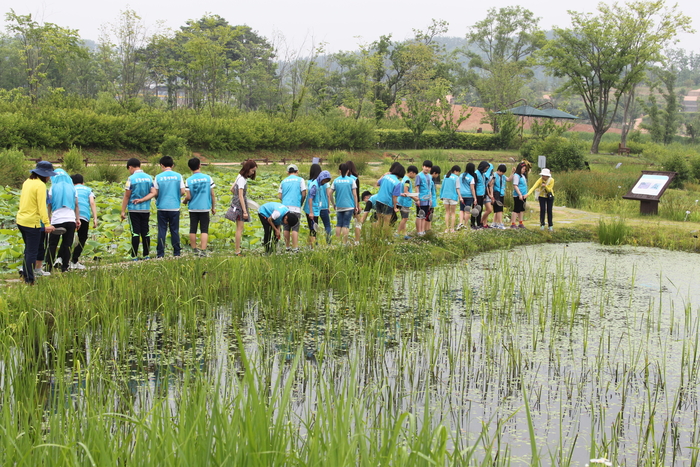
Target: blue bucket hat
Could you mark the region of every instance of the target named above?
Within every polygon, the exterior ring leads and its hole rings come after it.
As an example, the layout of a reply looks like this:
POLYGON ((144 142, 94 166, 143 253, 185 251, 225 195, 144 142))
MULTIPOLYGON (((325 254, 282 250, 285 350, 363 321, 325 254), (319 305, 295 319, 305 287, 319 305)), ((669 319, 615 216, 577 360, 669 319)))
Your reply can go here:
POLYGON ((319 182, 323 180, 329 179, 330 180, 332 178, 330 172, 326 170, 322 170, 324 171, 321 171, 317 178, 317 179, 319 182))
POLYGON ((51 177, 56 175, 56 173, 53 169, 53 165, 47 161, 38 161, 35 168, 29 172, 34 173, 42 177, 51 177))

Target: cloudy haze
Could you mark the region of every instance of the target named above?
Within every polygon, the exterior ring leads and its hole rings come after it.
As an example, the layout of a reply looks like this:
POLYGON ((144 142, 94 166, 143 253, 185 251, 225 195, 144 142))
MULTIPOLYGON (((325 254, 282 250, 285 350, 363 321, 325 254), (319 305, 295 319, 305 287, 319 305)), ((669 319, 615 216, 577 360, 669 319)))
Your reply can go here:
MULTIPOLYGON (((359 44, 372 42, 381 35, 392 34, 394 39, 402 40, 411 37, 413 29, 425 29, 434 18, 449 22, 449 36, 464 37, 470 25, 484 18, 489 7, 497 8, 517 4, 512 1, 500 0, 489 2, 468 2, 451 0, 435 1, 419 1, 359 0, 344 3, 315 0, 287 1, 274 0, 261 2, 219 2, 210 0, 188 1, 179 0, 139 2, 109 1, 104 3, 84 0, 28 0, 10 3, 3 0, 4 6, 0 11, 6 14, 12 7, 17 14, 31 14, 41 22, 50 22, 77 30, 83 39, 98 40, 100 25, 117 21, 120 12, 128 8, 134 9, 153 30, 159 20, 172 29, 177 29, 189 19, 198 19, 207 14, 217 14, 233 25, 246 24, 270 40, 282 34, 288 44, 301 48, 303 44, 325 42, 327 51, 354 50, 359 44)), ((550 0, 521 0, 518 5, 531 10, 541 18, 540 26, 544 29, 569 25, 567 9, 579 11, 593 11, 597 2, 557 2, 550 0)), ((678 4, 682 12, 694 18, 700 17, 700 3, 696 0, 681 0, 678 4)), ((691 51, 700 51, 697 34, 682 34, 679 46, 691 51)))

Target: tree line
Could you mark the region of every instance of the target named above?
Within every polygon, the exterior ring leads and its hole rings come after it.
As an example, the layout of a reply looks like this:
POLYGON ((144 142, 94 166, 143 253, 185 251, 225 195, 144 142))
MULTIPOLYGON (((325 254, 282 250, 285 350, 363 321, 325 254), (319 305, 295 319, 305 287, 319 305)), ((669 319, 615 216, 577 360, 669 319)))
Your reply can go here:
MULTIPOLYGON (((331 116, 370 121, 380 128, 392 128, 391 116, 401 116, 401 125, 410 131, 416 144, 427 130, 454 136, 460 123, 469 116, 468 105, 484 107, 494 131, 513 131, 507 117, 496 114, 521 99, 538 103, 547 92, 556 106, 576 111, 591 123, 595 134, 590 152, 597 152, 601 136, 616 122, 621 123, 623 145, 635 119, 643 112, 649 116, 652 137, 665 143, 680 127, 678 86, 700 86, 700 55, 672 49, 679 32, 693 32, 690 18, 662 1, 643 0, 611 5, 601 3, 595 13, 569 12, 572 26, 545 32, 532 12, 519 6, 490 9, 486 17, 470 27, 460 46, 444 39, 449 24, 435 19, 423 30, 415 30, 411 39, 397 40, 386 34, 356 50, 329 54, 322 44, 308 43, 298 49, 287 45, 283 37, 264 38, 246 25, 233 25, 216 14, 189 21, 177 30, 150 29, 133 9, 124 10, 114 23, 103 25, 97 42, 85 40, 74 30, 10 10, 5 16, 5 33, 0 36, 0 88, 9 91, 0 97, 7 100, 11 90, 18 90, 35 106, 46 105, 58 92, 81 98, 114 102, 125 111, 135 111, 145 105, 167 110, 190 109, 214 116, 232 111, 261 112, 292 122, 304 115, 331 116), (452 103, 464 104, 462 113, 454 117, 452 103), (543 70, 549 79, 536 80, 543 70)), ((700 121, 686 126, 689 134, 700 127, 700 121)))

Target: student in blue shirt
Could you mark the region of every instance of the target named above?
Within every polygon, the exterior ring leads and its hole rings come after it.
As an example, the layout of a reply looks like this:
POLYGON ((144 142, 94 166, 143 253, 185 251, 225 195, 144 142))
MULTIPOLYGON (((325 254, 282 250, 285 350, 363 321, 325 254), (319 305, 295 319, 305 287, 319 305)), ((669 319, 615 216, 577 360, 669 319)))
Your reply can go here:
POLYGON ((513 212, 511 218, 511 228, 525 228, 523 223, 525 207, 525 196, 528 191, 528 184, 526 174, 528 169, 525 163, 522 162, 518 164, 512 177, 513 183, 513 193, 514 203, 513 212), (520 222, 516 225, 516 220, 520 222))
POLYGON ((190 245, 194 253, 200 256, 206 256, 206 252, 208 244, 208 232, 210 221, 210 212, 212 216, 216 211, 216 198, 214 189, 215 185, 211 177, 201 172, 201 162, 199 158, 195 157, 188 160, 188 167, 194 173, 185 181, 185 202, 188 206, 190 223, 189 236, 190 245), (196 237, 198 226, 201 233, 200 240, 200 249, 197 248, 197 239, 196 237))
POLYGON ((429 215, 426 217, 425 228, 426 232, 431 230, 432 226, 432 222, 434 218, 435 214, 435 210, 438 206, 437 199, 437 185, 441 183, 440 180, 441 170, 440 166, 433 165, 430 170, 430 174, 432 179, 431 190, 431 207, 429 211, 429 215))
POLYGON ((469 221, 468 220, 471 216, 471 210, 476 198, 475 189, 475 165, 471 162, 466 165, 465 170, 459 177, 460 213, 460 222, 456 228, 456 230, 467 226, 469 221))
POLYGON ((127 162, 127 169, 130 173, 125 186, 125 191, 122 202, 121 211, 121 220, 126 219, 127 209, 132 234, 131 247, 131 255, 134 260, 138 259, 137 256, 140 239, 143 247, 143 255, 145 260, 149 257, 150 238, 149 231, 150 201, 146 202, 137 202, 150 194, 154 194, 155 190, 152 177, 141 170, 141 163, 139 159, 135 158, 130 158, 127 162))
POLYGON ((483 173, 485 184, 485 190, 482 213, 481 216, 481 224, 482 228, 490 228, 488 221, 488 217, 493 211, 492 207, 494 194, 493 191, 494 180, 493 171, 494 168, 492 164, 486 161, 482 161, 479 166, 479 171, 483 173))
POLYGON ((80 270, 84 270, 85 266, 80 263, 79 259, 87 241, 90 225, 91 218, 93 222, 93 228, 97 228, 98 224, 97 213, 94 193, 91 188, 84 185, 84 177, 80 174, 73 174, 71 178, 76 190, 79 208, 80 226, 77 231, 78 243, 73 250, 69 269, 80 270))
POLYGON ((264 231, 263 245, 267 254, 273 250, 272 237, 274 231, 275 243, 281 238, 280 226, 285 225, 293 227, 299 222, 298 216, 294 213, 289 211, 289 208, 280 203, 274 202, 268 202, 259 207, 258 212, 264 231))
POLYGON ((418 196, 417 206, 416 231, 418 236, 425 236, 426 226, 426 220, 432 213, 431 205, 432 201, 432 187, 433 183, 430 174, 431 169, 433 165, 431 160, 427 160, 423 162, 422 171, 417 176, 415 180, 415 192, 418 196))
POLYGON ((442 184, 442 188, 440 194, 445 210, 445 222, 446 226, 445 233, 449 233, 454 232, 456 207, 459 202, 459 196, 457 184, 460 182, 458 176, 462 170, 458 165, 454 165, 444 179, 442 184))
POLYGON ((172 245, 175 257, 179 257, 181 253, 181 247, 179 231, 181 197, 185 195, 185 185, 181 174, 173 171, 174 162, 171 156, 162 156, 159 162, 162 172, 156 176, 153 184, 154 189, 149 195, 136 202, 144 202, 156 196, 158 230, 157 245, 157 258, 163 258, 165 251, 165 242, 168 230, 170 231, 172 245))
POLYGON ((343 163, 339 167, 340 176, 333 181, 330 188, 334 195, 331 199, 333 207, 337 214, 336 236, 341 237, 343 242, 346 244, 351 220, 354 214, 359 211, 355 179, 350 174, 347 164, 343 163))
POLYGON ((309 245, 313 248, 316 242, 318 223, 320 215, 320 210, 321 206, 320 201, 320 192, 324 189, 319 184, 318 178, 322 171, 320 164, 312 164, 310 168, 309 179, 307 183, 307 196, 303 207, 306 217, 310 232, 309 235, 309 245))
POLYGON ((414 198, 410 196, 414 189, 413 182, 418 174, 418 170, 416 166, 412 165, 406 169, 406 174, 401 181, 402 188, 401 189, 401 194, 398 199, 399 209, 401 217, 398 228, 398 234, 403 235, 405 239, 409 239, 406 233, 406 227, 411 207, 414 202, 414 198))
POLYGON ((400 163, 396 163, 390 173, 382 177, 378 182, 379 188, 374 205, 380 223, 380 227, 391 223, 393 217, 395 218, 396 214, 399 210, 398 199, 402 192, 402 185, 401 181, 405 175, 405 169, 400 163))
POLYGON ((331 175, 329 171, 323 170, 317 178, 319 186, 319 190, 318 195, 320 207, 320 217, 323 222, 326 235, 326 240, 327 244, 331 244, 332 234, 332 226, 330 218, 330 213, 329 209, 330 205, 329 200, 331 191, 329 186, 331 179, 331 175))
POLYGON ((494 218, 494 222, 493 227, 504 231, 505 227, 503 224, 503 203, 505 195, 507 177, 505 175, 507 168, 505 164, 500 164, 494 177, 494 183, 493 190, 494 198, 493 202, 494 218))
MULTIPOLYGON (((288 175, 280 184, 278 195, 281 203, 288 207, 290 212, 294 213, 300 218, 304 201, 307 194, 307 189, 305 180, 298 175, 298 167, 293 163, 288 166, 288 175)), ((299 223, 294 226, 284 225, 283 230, 285 243, 287 250, 298 251, 298 245, 299 223)))

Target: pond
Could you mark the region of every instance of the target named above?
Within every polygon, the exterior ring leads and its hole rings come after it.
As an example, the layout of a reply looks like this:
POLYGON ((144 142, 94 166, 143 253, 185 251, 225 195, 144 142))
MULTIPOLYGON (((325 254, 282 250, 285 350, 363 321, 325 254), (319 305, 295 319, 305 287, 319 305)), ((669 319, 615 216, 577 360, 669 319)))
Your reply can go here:
MULTIPOLYGON (((84 353, 87 363, 97 358, 109 381, 100 386, 114 413, 128 407, 135 413, 149 413, 158 397, 165 397, 173 414, 182 409, 189 372, 195 372, 225 400, 252 389, 242 387, 243 373, 256 372, 256 388, 273 398, 289 384, 289 422, 300 437, 291 444, 304 442, 320 412, 338 410, 352 396, 360 400, 367 431, 383 431, 403 413, 411 413, 418 425, 443 426, 447 429, 447 449, 470 453, 473 460, 529 464, 534 440, 542 464, 585 465, 594 457, 613 459, 618 465, 659 464, 689 465, 696 458, 700 429, 697 418, 700 359, 698 312, 700 305, 700 255, 644 248, 605 247, 595 244, 550 244, 484 254, 459 264, 427 266, 424 271, 407 271, 389 278, 388 287, 371 287, 350 299, 327 290, 319 293, 313 310, 304 311, 299 319, 272 319, 252 300, 241 314, 225 306, 204 314, 194 334, 178 323, 164 323, 158 312, 149 316, 147 333, 125 348, 94 330, 79 338, 72 352, 84 353), (327 398, 337 396, 336 405, 330 406, 327 398)), ((46 395, 48 415, 63 411, 62 396, 78 407, 88 403, 86 376, 76 371, 68 355, 65 375, 56 375, 49 367, 40 378, 41 393, 46 395), (69 382, 68 396, 58 388, 69 382)), ((283 402, 272 401, 278 412, 283 402)))

